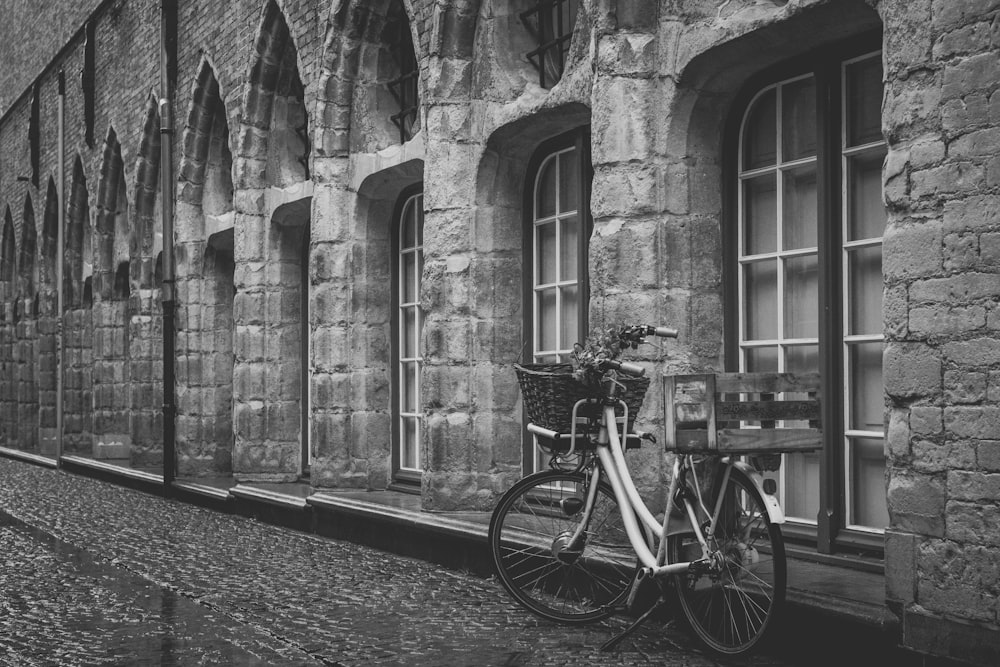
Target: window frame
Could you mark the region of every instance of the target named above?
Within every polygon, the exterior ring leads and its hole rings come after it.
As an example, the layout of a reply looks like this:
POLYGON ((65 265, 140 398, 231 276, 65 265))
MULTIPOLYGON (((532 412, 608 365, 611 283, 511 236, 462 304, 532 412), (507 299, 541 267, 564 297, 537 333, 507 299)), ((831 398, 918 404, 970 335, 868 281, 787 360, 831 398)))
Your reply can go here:
POLYGON ((739 371, 742 316, 740 285, 741 199, 741 149, 743 120, 753 101, 764 89, 797 77, 811 75, 815 76, 817 137, 816 174, 817 190, 818 360, 822 383, 822 418, 825 448, 820 452, 819 507, 815 528, 787 523, 782 530, 791 541, 814 544, 819 553, 860 552, 881 556, 884 552, 884 534, 850 527, 847 484, 845 406, 847 399, 844 328, 844 249, 842 233, 846 184, 842 174, 844 93, 841 89, 842 66, 883 49, 881 31, 870 31, 764 70, 750 78, 732 103, 724 132, 723 165, 723 297, 725 306, 724 343, 725 367, 730 371, 739 371))
MULTIPOLYGON (((391 418, 391 488, 395 490, 419 494, 422 475, 421 471, 402 467, 401 462, 402 447, 401 438, 401 378, 400 367, 402 359, 400 349, 400 266, 402 214, 406 209, 406 205, 413 197, 424 194, 423 182, 418 182, 403 189, 398 196, 393 207, 390 230, 391 274, 390 354, 391 418)), ((422 432, 418 432, 421 465, 425 462, 426 456, 422 432)), ((422 366, 423 359, 421 354, 418 363, 418 368, 422 366)), ((423 316, 420 317, 419 328, 423 327, 423 316)), ((419 245, 421 256, 423 245, 422 241, 419 245)), ((418 305, 418 311, 422 312, 422 308, 418 305)), ((420 387, 418 378, 418 397, 420 387)))
MULTIPOLYGON (((593 174, 590 152, 591 139, 590 126, 583 126, 543 141, 534 150, 525 171, 525 178, 522 189, 522 252, 522 290, 523 336, 522 358, 525 363, 534 363, 535 321, 534 311, 535 273, 535 245, 534 238, 536 187, 541 168, 550 157, 569 149, 575 149, 577 153, 577 213, 581 226, 577 238, 577 265, 579 310, 577 320, 581 340, 589 328, 589 243, 593 228, 593 221, 590 209, 590 190, 593 174)), ((533 435, 527 431, 525 419, 522 431, 522 467, 525 473, 533 472, 536 452, 533 435)))
POLYGON ((518 13, 518 17, 536 44, 536 48, 524 55, 539 73, 539 86, 545 89, 552 88, 562 77, 565 72, 566 59, 579 14, 580 8, 578 4, 579 0, 531 0, 531 7, 518 13), (554 80, 547 84, 546 77, 546 65, 551 59, 554 71, 554 80), (566 5, 568 14, 572 20, 572 26, 563 26, 562 5, 566 5), (546 28, 551 30, 551 38, 546 38, 546 28), (554 26, 552 20, 553 13, 557 17, 554 26), (530 19, 534 16, 534 25, 530 19))

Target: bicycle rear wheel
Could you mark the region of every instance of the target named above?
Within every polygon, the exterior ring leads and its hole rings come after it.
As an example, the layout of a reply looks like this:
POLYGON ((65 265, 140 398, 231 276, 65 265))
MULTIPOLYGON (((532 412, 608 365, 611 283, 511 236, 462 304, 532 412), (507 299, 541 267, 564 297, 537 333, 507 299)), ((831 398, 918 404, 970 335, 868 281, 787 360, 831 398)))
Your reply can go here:
MULTIPOLYGON (((719 654, 734 655, 748 652, 764 638, 784 603, 786 582, 785 550, 779 527, 771 522, 762 497, 753 483, 744 473, 734 468, 724 489, 725 496, 713 537, 708 544, 715 547, 714 561, 706 572, 681 574, 674 577, 680 603, 691 629, 711 649, 719 654)), ((691 534, 672 537, 667 547, 671 563, 690 561, 701 557, 701 547, 691 534)), ((720 475, 715 486, 710 511, 714 506, 722 479, 720 475)))
POLYGON ((489 542, 495 568, 501 583, 514 599, 534 613, 549 620, 571 624, 580 624, 602 619, 612 614, 626 595, 637 568, 636 556, 624 528, 618 504, 610 487, 602 482, 599 486, 589 524, 578 545, 569 543, 583 516, 590 478, 581 472, 543 471, 522 479, 502 496, 492 515, 489 531, 489 542))

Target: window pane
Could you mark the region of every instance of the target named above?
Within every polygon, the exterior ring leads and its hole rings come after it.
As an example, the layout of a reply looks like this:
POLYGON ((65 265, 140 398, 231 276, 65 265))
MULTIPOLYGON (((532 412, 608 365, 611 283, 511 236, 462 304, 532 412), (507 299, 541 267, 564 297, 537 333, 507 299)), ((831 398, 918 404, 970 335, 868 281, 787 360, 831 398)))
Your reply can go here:
POLYGON ((857 240, 883 237, 886 216, 882 194, 882 167, 884 151, 849 157, 848 169, 849 173, 849 215, 848 226, 849 240, 857 240))
POLYGON ((418 379, 417 374, 419 366, 416 362, 402 363, 400 369, 401 378, 400 397, 400 404, 401 412, 417 412, 419 408, 418 399, 418 379))
POLYGON ((883 280, 881 262, 881 246, 876 246, 848 250, 848 271, 850 319, 847 330, 852 334, 881 334, 883 330, 882 299, 883 289, 883 280))
POLYGON ((416 243, 415 207, 413 197, 406 202, 401 218, 402 229, 400 238, 401 242, 401 249, 412 248, 416 243))
POLYGON ((562 301, 561 335, 559 343, 561 349, 567 349, 571 347, 574 342, 579 342, 579 307, 578 288, 575 286, 562 288, 562 301))
POLYGON ((546 160, 540 171, 537 181, 536 190, 536 208, 535 215, 536 219, 552 216, 556 213, 556 170, 557 160, 553 157, 546 160))
POLYGON ((400 270, 400 292, 403 303, 414 303, 417 299, 416 289, 417 281, 416 254, 412 252, 408 252, 401 255, 400 261, 401 265, 400 270))
POLYGON ((423 226, 424 222, 423 203, 423 195, 421 194, 414 197, 415 224, 416 230, 416 241, 417 245, 423 245, 423 226))
POLYGON ((785 259, 784 332, 786 338, 815 338, 818 334, 818 261, 815 255, 785 259))
POLYGON ((816 154, 816 93, 814 79, 811 77, 782 87, 782 155, 786 162, 816 154))
POLYGON ((783 209, 782 213, 783 249, 789 250, 817 246, 817 215, 818 211, 817 194, 816 169, 814 165, 811 165, 783 172, 783 209))
POLYGON ((417 308, 413 306, 401 308, 401 313, 402 325, 399 333, 400 341, 400 350, 402 358, 413 358, 417 356, 417 340, 418 336, 417 323, 417 308))
POLYGON ((536 226, 536 257, 537 265, 536 284, 551 284, 557 280, 556 248, 556 222, 553 221, 536 226))
POLYGON ((749 112, 744 130, 743 141, 743 169, 752 169, 776 164, 776 90, 772 88, 757 98, 749 112))
POLYGON ((786 360, 785 371, 796 373, 816 372, 819 370, 818 359, 818 345, 799 345, 797 346, 791 346, 786 349, 786 360))
POLYGON ((846 101, 848 132, 847 130, 848 146, 855 146, 882 140, 881 125, 882 79, 881 58, 876 57, 851 64, 846 69, 846 85, 847 97, 846 101))
POLYGON ((890 524, 886 505, 885 466, 884 444, 881 438, 859 438, 851 440, 852 511, 851 523, 880 529, 885 528, 890 524))
POLYGON ((556 349, 558 332, 557 327, 556 288, 548 288, 537 293, 538 310, 536 314, 536 326, 538 331, 539 349, 549 351, 556 349))
POLYGON ((850 368, 849 390, 850 400, 849 428, 853 430, 875 431, 881 433, 883 429, 884 402, 882 372, 882 342, 851 344, 848 349, 850 368))
POLYGON ((809 521, 816 521, 819 510, 819 489, 820 455, 814 451, 810 453, 785 454, 783 465, 785 471, 784 508, 787 516, 809 521))
POLYGON ((774 372, 778 371, 778 348, 774 346, 769 347, 753 348, 745 349, 745 368, 746 372, 774 372))
POLYGON ((775 174, 767 174, 744 182, 744 214, 745 254, 749 255, 775 251, 777 244, 777 204, 775 174))
POLYGON ((419 419, 415 417, 405 417, 401 419, 400 437, 401 441, 400 446, 400 467, 410 469, 420 469, 419 450, 419 419))
POLYGON ((578 191, 579 179, 577 154, 575 149, 560 154, 559 158, 560 164, 559 174, 560 186, 560 212, 574 211, 578 209, 578 191))
POLYGON ((777 323, 778 319, 777 304, 777 286, 776 261, 754 262, 745 266, 745 296, 744 301, 746 312, 746 340, 776 339, 778 334, 777 323))
POLYGON ((578 257, 577 218, 574 217, 560 221, 560 280, 576 280, 578 275, 578 257))

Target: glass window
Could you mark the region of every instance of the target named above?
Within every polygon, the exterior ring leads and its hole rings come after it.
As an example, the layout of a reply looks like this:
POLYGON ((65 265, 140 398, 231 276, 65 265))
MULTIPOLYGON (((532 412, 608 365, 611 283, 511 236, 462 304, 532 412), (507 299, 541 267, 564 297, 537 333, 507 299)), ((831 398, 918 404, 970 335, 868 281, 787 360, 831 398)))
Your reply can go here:
POLYGON ((418 101, 418 79, 419 73, 408 18, 402 0, 393 0, 389 7, 383 32, 383 41, 387 46, 391 61, 391 77, 386 84, 397 105, 397 111, 389 117, 399 131, 399 142, 404 143, 413 137, 417 120, 418 101))
POLYGON ((544 88, 550 88, 558 82, 563 73, 567 54, 576 20, 578 0, 533 0, 530 8, 520 14, 521 20, 537 44, 537 48, 526 54, 529 60, 539 73, 539 85, 544 88))
MULTIPOLYGON (((531 251, 525 255, 530 263, 530 303, 526 304, 526 331, 531 331, 531 360, 535 363, 567 363, 574 343, 582 341, 586 334, 587 298, 587 244, 590 233, 590 221, 585 200, 590 181, 580 177, 588 173, 586 132, 573 132, 544 145, 533 159, 528 181, 532 189, 525 199, 531 208, 526 213, 526 242, 531 251)), ((535 470, 541 463, 533 444, 529 442, 524 461, 534 461, 535 470)))
POLYGON ((839 448, 844 486, 827 498, 821 498, 819 481, 826 458, 816 454, 786 456, 781 475, 781 496, 788 518, 807 525, 815 523, 820 508, 838 501, 843 509, 842 528, 876 532, 888 524, 883 480, 882 307, 881 241, 886 217, 882 202, 882 163, 887 149, 881 135, 881 61, 878 52, 837 63, 834 76, 813 73, 774 82, 758 90, 745 109, 740 132, 738 164, 738 269, 734 273, 738 291, 738 364, 741 371, 820 371, 819 343, 839 346, 844 365, 831 377, 824 377, 824 401, 842 401, 843 423, 826 429, 833 445, 839 448), (818 286, 822 283, 840 285, 841 302, 826 304, 818 286), (840 105, 839 113, 818 113, 817 99, 829 99, 840 105), (835 175, 824 184, 817 179, 821 164, 835 175), (833 155, 822 146, 835 147, 833 155), (820 211, 821 202, 831 210, 820 211))
POLYGON ((395 335, 397 347, 397 360, 396 377, 398 401, 395 410, 397 423, 396 470, 418 475, 422 469, 421 433, 422 407, 420 388, 420 375, 422 358, 420 342, 423 320, 419 299, 423 260, 422 253, 423 219, 422 192, 407 197, 400 210, 397 231, 398 250, 396 270, 397 276, 397 315, 395 335))

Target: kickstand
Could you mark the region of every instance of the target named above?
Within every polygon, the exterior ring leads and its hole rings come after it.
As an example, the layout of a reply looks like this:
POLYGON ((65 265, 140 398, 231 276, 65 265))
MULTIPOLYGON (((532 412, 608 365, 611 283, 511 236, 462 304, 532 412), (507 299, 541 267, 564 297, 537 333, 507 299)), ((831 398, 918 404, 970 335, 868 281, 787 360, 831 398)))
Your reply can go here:
POLYGON ((606 652, 611 650, 620 642, 639 627, 652 613, 659 609, 663 602, 661 602, 651 606, 648 610, 641 615, 623 631, 606 642, 600 647, 600 651, 606 652))

